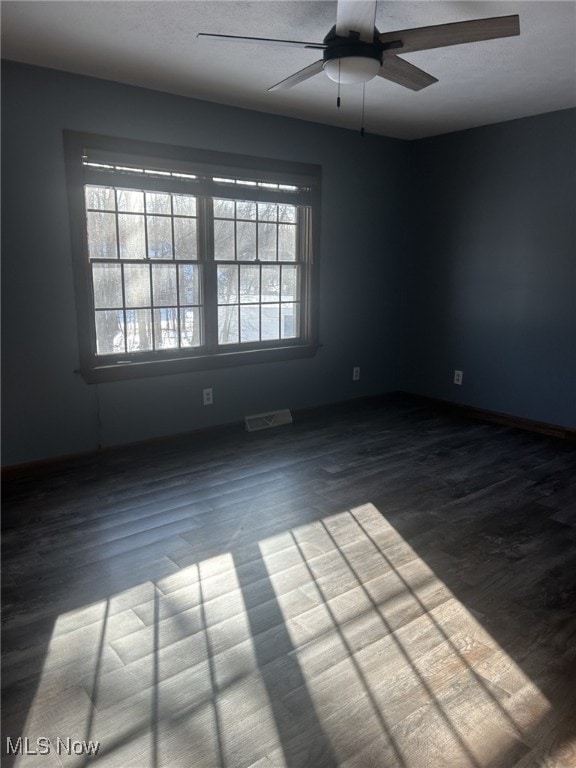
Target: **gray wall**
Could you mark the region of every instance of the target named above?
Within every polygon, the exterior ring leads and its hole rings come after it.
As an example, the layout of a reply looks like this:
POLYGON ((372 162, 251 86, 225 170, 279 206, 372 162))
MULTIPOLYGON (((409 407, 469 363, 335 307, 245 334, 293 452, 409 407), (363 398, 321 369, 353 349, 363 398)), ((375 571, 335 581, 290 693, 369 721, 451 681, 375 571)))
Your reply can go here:
POLYGON ((407 297, 405 322, 407 330, 404 387, 410 391, 540 421, 576 428, 576 110, 568 110, 419 141, 411 144, 410 238, 406 282, 407 297), (464 370, 463 386, 452 384, 453 369, 464 370))
POLYGON ((3 465, 7 465, 91 450, 98 447, 176 433, 240 419, 246 414, 282 407, 297 408, 399 389, 398 334, 400 269, 405 250, 405 195, 407 187, 408 147, 406 143, 297 121, 187 99, 98 80, 4 62, 3 69, 3 465), (89 386, 74 372, 78 366, 76 323, 62 140, 63 128, 195 147, 322 164, 323 174, 320 322, 321 349, 313 359, 216 371, 89 386), (214 387, 215 406, 201 405, 202 388, 214 387), (361 382, 351 382, 354 365, 361 365, 361 382))
POLYGON ((3 465, 17 464, 239 420, 246 414, 281 407, 298 408, 400 389, 576 428, 576 109, 409 143, 281 118, 33 67, 3 63, 3 157, 3 465), (320 322, 321 350, 313 359, 90 386, 79 377, 75 310, 62 141, 63 128, 323 165, 320 322), (215 406, 202 407, 201 390, 214 387, 215 406), (451 384, 454 368, 464 370, 463 387, 451 384), (361 382, 351 382, 352 366, 362 366, 361 382))

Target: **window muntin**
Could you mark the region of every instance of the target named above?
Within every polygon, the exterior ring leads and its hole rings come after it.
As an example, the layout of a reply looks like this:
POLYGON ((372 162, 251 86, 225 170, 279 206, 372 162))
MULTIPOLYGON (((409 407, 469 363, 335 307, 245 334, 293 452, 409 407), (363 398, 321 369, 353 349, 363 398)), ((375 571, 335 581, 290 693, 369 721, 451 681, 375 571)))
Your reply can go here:
POLYGON ((85 188, 87 242, 92 282, 96 355, 102 357, 113 355, 129 355, 160 350, 198 348, 203 344, 202 327, 203 308, 201 285, 201 267, 198 262, 197 231, 197 201, 195 196, 87 184, 85 188))
POLYGON ((217 198, 213 200, 214 254, 217 276, 218 340, 220 345, 239 344, 298 338, 301 332, 301 260, 297 246, 298 210, 294 205, 217 198))
POLYGON ((316 296, 318 272, 311 253, 318 248, 317 229, 312 227, 312 212, 319 209, 319 167, 128 141, 65 131, 80 339, 81 371, 88 381, 104 381, 146 375, 311 356, 317 348, 316 296))

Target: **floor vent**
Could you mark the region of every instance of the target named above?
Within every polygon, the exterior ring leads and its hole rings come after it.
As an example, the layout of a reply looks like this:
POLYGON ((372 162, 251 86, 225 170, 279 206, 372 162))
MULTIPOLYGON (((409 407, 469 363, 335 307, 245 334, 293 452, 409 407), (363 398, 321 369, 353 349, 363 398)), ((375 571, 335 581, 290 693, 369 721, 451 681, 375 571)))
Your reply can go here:
POLYGON ((293 423, 292 415, 288 409, 285 409, 266 413, 251 415, 245 417, 245 423, 246 431, 256 431, 288 424, 293 423))

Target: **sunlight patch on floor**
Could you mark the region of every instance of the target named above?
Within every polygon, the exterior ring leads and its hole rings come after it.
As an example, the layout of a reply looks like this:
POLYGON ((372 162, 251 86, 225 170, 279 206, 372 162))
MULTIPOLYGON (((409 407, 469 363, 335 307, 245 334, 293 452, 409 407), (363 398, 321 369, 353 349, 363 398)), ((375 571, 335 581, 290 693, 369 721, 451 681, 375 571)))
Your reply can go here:
MULTIPOLYGON (((362 734, 362 742, 378 743, 382 764, 420 766, 424 756, 419 747, 424 742, 432 765, 436 749, 438 764, 442 764, 447 748, 458 765, 487 766, 496 756, 517 745, 519 754, 526 748, 521 742, 522 734, 550 712, 551 705, 532 682, 431 569, 372 504, 365 504, 260 542, 260 548, 277 596, 314 707, 335 751, 339 764, 354 765, 354 756, 347 753, 349 741, 342 736, 342 721, 362 734), (283 574, 275 575, 274 562, 280 553, 308 570, 308 582, 299 587, 311 604, 309 610, 294 615, 292 593, 282 594, 283 574), (517 692, 530 693, 538 703, 537 709, 519 714, 508 707, 517 692), (492 743, 486 743, 488 724, 492 743), (413 729, 418 729, 419 739, 413 738, 413 729), (491 682, 497 678, 506 688, 491 682)), ((299 691, 290 694, 284 703, 297 706, 299 691)))
MULTIPOLYGON (((38 689, 22 732, 33 750, 39 737, 55 740, 69 738, 80 743, 101 742, 94 765, 111 768, 217 768, 247 766, 293 768, 300 743, 322 734, 338 765, 354 768, 367 764, 376 750, 384 767, 415 768, 438 764, 449 749, 458 765, 488 766, 496 754, 526 750, 524 734, 552 708, 540 691, 373 504, 365 504, 255 542, 254 555, 240 560, 230 552, 196 563, 154 583, 150 581, 60 616, 55 624, 38 689), (366 746, 362 753, 350 751, 359 738, 366 746), (521 697, 530 697, 531 707, 515 707, 521 697), (484 736, 488 727, 492 741, 488 745, 484 736)), ((19 754, 14 765, 75 768, 86 765, 86 755, 53 751, 49 754, 19 754)))

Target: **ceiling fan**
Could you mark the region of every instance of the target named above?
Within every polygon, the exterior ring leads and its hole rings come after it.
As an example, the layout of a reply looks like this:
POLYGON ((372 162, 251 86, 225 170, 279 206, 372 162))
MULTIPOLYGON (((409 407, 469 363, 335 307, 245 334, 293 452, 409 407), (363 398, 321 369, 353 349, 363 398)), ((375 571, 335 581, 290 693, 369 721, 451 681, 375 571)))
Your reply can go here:
POLYGON ((443 47, 520 35, 519 15, 513 15, 466 21, 381 33, 375 28, 376 0, 338 0, 336 23, 321 43, 229 35, 200 33, 196 36, 227 42, 240 42, 288 46, 323 51, 322 58, 267 89, 270 90, 288 89, 324 71, 334 81, 341 84, 364 83, 378 76, 415 91, 425 88, 436 82, 436 78, 397 55, 443 47))

